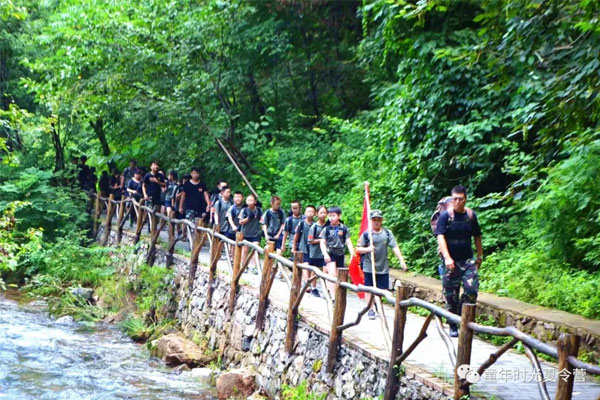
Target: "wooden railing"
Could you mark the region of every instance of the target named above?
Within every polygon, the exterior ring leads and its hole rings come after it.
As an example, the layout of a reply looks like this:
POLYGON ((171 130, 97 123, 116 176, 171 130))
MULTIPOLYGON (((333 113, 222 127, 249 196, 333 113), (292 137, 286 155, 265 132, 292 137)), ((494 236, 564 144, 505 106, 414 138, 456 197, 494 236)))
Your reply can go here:
MULTIPOLYGON (((392 342, 384 399, 389 400, 394 399, 399 389, 399 373, 401 364, 427 336, 427 327, 434 320, 447 351, 451 363, 454 367, 454 398, 459 400, 470 393, 470 384, 462 373, 459 377, 458 367, 465 364, 470 366, 473 335, 477 333, 508 337, 513 338, 490 356, 476 371, 480 376, 507 351, 521 341, 538 379, 538 387, 542 400, 550 399, 539 360, 534 350, 558 360, 558 371, 564 371, 564 378, 558 378, 555 400, 572 399, 575 367, 592 375, 600 375, 600 367, 577 359, 580 337, 572 334, 560 334, 556 348, 522 332, 513 326, 503 327, 484 326, 475 322, 476 304, 463 304, 460 317, 436 305, 414 297, 408 298, 408 287, 396 286, 394 295, 389 291, 362 285, 355 285, 348 282, 348 269, 339 269, 337 279, 324 273, 320 269, 303 262, 301 253, 295 253, 293 262, 274 252, 274 242, 270 242, 263 248, 245 240, 242 233, 236 233, 236 240, 232 240, 221 234, 218 227, 211 229, 197 219, 193 222, 164 215, 132 199, 116 201, 111 196, 105 199, 96 194, 93 232, 96 236, 102 209, 107 208, 101 244, 107 245, 113 217, 117 213, 116 241, 120 244, 124 222, 132 211, 136 213, 135 243, 139 242, 146 220, 150 225, 150 241, 146 263, 152 265, 155 259, 157 238, 168 223, 167 266, 171 266, 176 243, 186 236, 190 242, 191 253, 188 283, 193 287, 200 252, 205 243, 209 242, 210 254, 207 302, 210 307, 215 283, 217 265, 225 243, 234 247, 233 265, 227 256, 231 277, 231 282, 228 311, 231 315, 235 307, 240 278, 255 253, 263 256, 255 330, 259 332, 263 329, 270 291, 277 273, 288 274, 281 266, 292 267, 292 278, 286 277, 290 286, 285 348, 290 355, 294 350, 299 306, 311 280, 318 279, 335 284, 336 295, 331 320, 330 338, 326 369, 328 373, 334 371, 343 331, 360 323, 363 315, 369 310, 371 303, 362 310, 354 321, 344 324, 347 291, 364 292, 384 299, 395 307, 392 342), (417 337, 404 351, 404 335, 408 307, 417 307, 430 311, 417 337), (458 344, 456 349, 442 325, 442 318, 460 326, 458 344), (302 270, 310 271, 315 275, 301 288, 302 270), (242 260, 242 246, 248 246, 250 251, 246 259, 242 260), (176 234, 176 230, 186 231, 188 235, 176 234)), ((332 306, 326 289, 324 294, 332 306)))

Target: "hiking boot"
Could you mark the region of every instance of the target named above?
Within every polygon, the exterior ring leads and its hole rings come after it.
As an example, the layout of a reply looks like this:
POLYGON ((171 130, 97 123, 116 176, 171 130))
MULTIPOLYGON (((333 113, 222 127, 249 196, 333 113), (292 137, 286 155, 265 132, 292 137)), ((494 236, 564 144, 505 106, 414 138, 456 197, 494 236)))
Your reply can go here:
POLYGON ((314 297, 321 297, 319 292, 317 288, 313 288, 311 292, 314 297))
POLYGON ((370 320, 372 320, 376 319, 377 315, 378 314, 374 311, 376 310, 371 309, 369 310, 367 315, 370 320))
POLYGON ((449 332, 449 336, 452 337, 458 337, 459 335, 456 325, 450 325, 449 332))

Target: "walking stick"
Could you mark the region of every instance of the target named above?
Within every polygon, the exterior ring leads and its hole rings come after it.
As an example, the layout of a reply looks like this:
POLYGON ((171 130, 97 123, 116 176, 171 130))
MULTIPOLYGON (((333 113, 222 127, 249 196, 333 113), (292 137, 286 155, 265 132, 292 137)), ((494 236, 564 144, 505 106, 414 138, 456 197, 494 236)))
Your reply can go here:
MULTIPOLYGON (((389 351, 391 347, 391 337, 384 310, 382 301, 380 297, 376 295, 376 301, 381 313, 381 317, 382 329, 384 332, 384 337, 386 345, 389 351)), ((365 180, 365 195, 367 207, 368 223, 368 232, 369 240, 370 244, 374 246, 372 230, 372 224, 370 215, 371 213, 370 198, 367 194, 369 193, 369 183, 365 180)), ((375 259, 375 255, 374 251, 370 252, 371 260, 371 272, 372 276, 373 286, 376 287, 375 259)))

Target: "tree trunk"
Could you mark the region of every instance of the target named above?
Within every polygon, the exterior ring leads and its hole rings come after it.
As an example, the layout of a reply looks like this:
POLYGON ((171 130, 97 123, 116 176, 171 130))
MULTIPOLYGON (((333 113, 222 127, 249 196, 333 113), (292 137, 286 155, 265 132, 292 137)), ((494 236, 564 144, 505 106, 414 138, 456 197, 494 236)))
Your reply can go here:
POLYGON ((248 81, 248 86, 252 103, 256 113, 257 113, 256 117, 260 116, 265 115, 266 109, 260 98, 256 81, 254 76, 253 71, 249 71, 247 75, 248 81))
MULTIPOLYGON (((107 141, 102 118, 98 117, 95 122, 90 121, 90 125, 93 129, 97 136, 100 142, 102 150, 102 154, 106 157, 110 155, 111 153, 109 145, 107 141)), ((112 160, 108 162, 109 169, 112 170, 117 166, 112 160)))
POLYGON ((52 122, 50 129, 50 133, 52 140, 53 145, 55 152, 55 165, 54 172, 64 169, 65 164, 64 163, 64 150, 63 145, 60 138, 60 133, 57 129, 56 123, 52 122))

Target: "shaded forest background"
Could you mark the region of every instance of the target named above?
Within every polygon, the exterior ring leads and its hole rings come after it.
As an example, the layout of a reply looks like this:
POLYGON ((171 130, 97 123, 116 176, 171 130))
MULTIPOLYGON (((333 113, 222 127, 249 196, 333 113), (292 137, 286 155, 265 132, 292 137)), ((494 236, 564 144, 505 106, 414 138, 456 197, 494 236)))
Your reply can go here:
POLYGON ((362 1, 300 1, 78 0, 0 0, 0 209, 4 214, 0 244, 3 248, 0 269, 22 270, 29 276, 67 254, 85 254, 85 202, 68 187, 71 157, 86 154, 99 172, 109 165, 123 169, 132 157, 142 165, 158 159, 165 169, 185 170, 198 164, 209 186, 220 176, 236 189, 244 185, 214 140, 219 137, 235 156, 264 200, 276 192, 287 202, 297 198, 305 203, 341 205, 345 221, 352 227, 359 225, 363 180, 371 181, 373 206, 384 210, 387 225, 396 233, 411 269, 434 277, 438 260, 428 221, 438 199, 458 183, 468 187, 470 204, 478 213, 483 228, 485 260, 481 272, 482 289, 595 318, 600 318, 600 137, 598 133, 600 66, 600 6, 593 0, 362 1), (58 250, 68 242, 73 253, 58 250))

